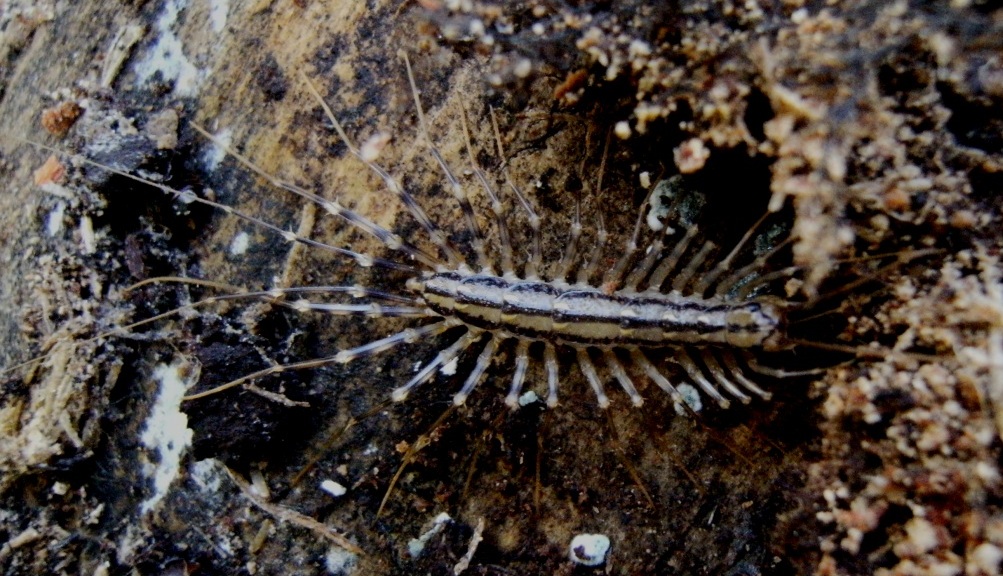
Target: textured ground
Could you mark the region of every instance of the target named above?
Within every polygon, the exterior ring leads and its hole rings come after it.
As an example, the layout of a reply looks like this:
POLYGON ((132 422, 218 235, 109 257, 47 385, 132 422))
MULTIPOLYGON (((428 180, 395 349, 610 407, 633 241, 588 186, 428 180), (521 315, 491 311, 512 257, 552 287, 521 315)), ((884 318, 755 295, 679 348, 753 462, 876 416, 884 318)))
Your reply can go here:
POLYGON ((121 3, 8 2, 0 18, 0 132, 46 143, 180 189, 188 188, 281 227, 378 255, 380 247, 276 189, 231 158, 219 164, 192 121, 228 140, 267 173, 328 193, 409 239, 420 232, 335 138, 303 78, 309 77, 358 141, 382 131, 392 137, 379 158, 414 185, 430 214, 455 234, 461 220, 416 134, 414 107, 398 49, 410 54, 437 144, 451 164, 465 166, 460 108, 467 110, 484 167, 497 172, 488 108, 496 109, 514 179, 530 189, 543 216, 545 260, 560 259, 578 195, 590 242, 601 210, 614 247, 623 244, 645 192, 641 181, 679 173, 708 196, 709 237, 727 242, 770 206, 792 229, 793 259, 807 270, 807 290, 839 279, 839 260, 861 253, 936 251, 841 299, 844 342, 874 342, 902 353, 852 361, 808 379, 775 383, 776 400, 726 412, 707 409, 699 419, 677 416, 668 399, 655 394, 637 411, 619 394, 603 413, 580 377, 568 375, 560 410, 530 406, 511 414, 500 402, 513 362, 499 362, 483 393, 444 417, 421 451, 423 435, 443 416, 456 383, 433 385, 403 404, 384 405, 389 391, 436 351, 436 342, 423 342, 371 361, 262 380, 267 396, 244 388, 179 405, 176 395, 186 384, 204 389, 269 365, 320 356, 388 334, 402 323, 390 320, 328 321, 257 302, 212 306, 94 341, 93 336, 213 292, 166 282, 124 291, 142 278, 178 274, 251 287, 393 282, 306 248, 291 248, 266 230, 65 158, 8 138, 0 140, 4 184, 0 196, 0 364, 8 366, 46 352, 44 363, 4 371, 0 403, 0 563, 5 573, 340 573, 373 574, 452 573, 484 526, 467 574, 587 573, 770 574, 997 574, 1003 553, 999 452, 1003 420, 1003 285, 1000 280, 1003 63, 997 14, 981 3, 785 2, 572 3, 421 3, 219 2, 177 0, 121 3), (609 562, 593 571, 567 561, 567 543, 580 532, 604 533, 613 541, 609 562), (415 558, 407 548, 443 511, 452 517, 415 558), (592 193, 608 132, 613 131, 602 196, 592 193), (377 512, 402 459, 410 460, 381 513, 377 512), (338 499, 318 489, 326 478, 349 488, 338 499), (246 232, 248 251, 232 250, 246 232))

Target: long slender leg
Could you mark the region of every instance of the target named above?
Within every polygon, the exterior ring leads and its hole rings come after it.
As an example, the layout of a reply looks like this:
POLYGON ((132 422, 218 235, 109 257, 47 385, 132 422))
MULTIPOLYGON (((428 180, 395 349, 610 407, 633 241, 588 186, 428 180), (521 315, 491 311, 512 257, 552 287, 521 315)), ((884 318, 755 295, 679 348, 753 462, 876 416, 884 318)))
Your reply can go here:
POLYGON ((761 365, 750 356, 745 357, 746 365, 753 371, 770 377, 782 379, 785 378, 809 376, 819 375, 824 373, 831 368, 827 367, 793 371, 784 370, 761 365))
POLYGON ((672 399, 676 404, 685 405, 685 400, 681 393, 662 375, 640 349, 636 348, 630 348, 631 360, 635 366, 640 367, 650 379, 656 383, 662 390, 669 394, 672 399))
POLYGON ((596 395, 599 406, 604 409, 609 407, 610 402, 605 392, 604 387, 591 360, 588 355, 587 348, 581 347, 576 349, 579 367, 596 395))
POLYGON ((532 234, 531 258, 527 261, 524 271, 525 278, 531 280, 538 280, 542 259, 541 219, 529 200, 514 183, 508 168, 507 157, 504 150, 496 116, 493 108, 490 108, 490 115, 495 137, 499 158, 502 163, 503 171, 508 185, 527 214, 532 234))
MULTIPOLYGON (((768 260, 793 240, 789 237, 777 245, 748 264, 740 268, 724 278, 715 289, 715 294, 721 296, 726 295, 735 288, 752 273, 763 268, 768 260)), ((777 271, 783 275, 789 274, 799 267, 792 267, 789 270, 777 271)), ((763 282, 761 277, 753 281, 757 285, 761 285, 763 282)), ((752 290, 748 286, 742 289, 752 290)))
POLYGON ((439 322, 418 328, 410 328, 385 338, 368 343, 352 349, 340 351, 332 356, 307 360, 289 364, 272 366, 246 375, 206 391, 184 397, 184 400, 193 400, 205 397, 272 375, 294 370, 300 370, 319 367, 325 365, 339 363, 343 364, 365 356, 373 355, 390 349, 402 343, 413 342, 420 338, 434 336, 448 330, 452 325, 447 322, 439 322))
POLYGON ((473 369, 472 369, 460 391, 454 396, 453 401, 454 405, 463 405, 468 397, 480 380, 493 359, 502 338, 494 336, 489 340, 480 354, 473 369))
POLYGON ((729 352, 721 354, 724 365, 741 385, 751 392, 757 395, 764 400, 770 400, 772 397, 772 393, 762 389, 754 382, 744 375, 734 356, 729 352))
MULTIPOLYGON (((333 216, 338 217, 357 229, 375 237, 391 250, 399 251, 420 261, 426 266, 434 269, 439 263, 435 257, 420 249, 405 242, 402 238, 359 214, 344 207, 336 200, 329 200, 294 184, 285 181, 267 172, 244 155, 224 143, 198 124, 192 123, 192 127, 204 137, 233 157, 242 165, 267 180, 271 185, 288 191, 314 203, 333 216)), ((278 232, 288 240, 296 239, 287 237, 293 233, 279 229, 267 223, 263 224, 256 219, 239 216, 235 210, 219 205, 221 210, 278 232)), ((319 242, 312 241, 307 244, 323 247, 319 242)))
MULTIPOLYGON (((466 191, 452 171, 431 139, 424 111, 420 99, 420 92, 417 87, 410 64, 409 58, 404 53, 404 59, 419 121, 421 135, 435 160, 443 172, 449 184, 451 192, 461 208, 468 228, 473 238, 471 244, 474 249, 478 263, 483 273, 491 273, 491 265, 486 255, 484 238, 476 220, 476 216, 466 191)), ((466 131, 465 110, 461 117, 466 131)))
POLYGON ((648 280, 647 286, 649 290, 658 291, 665 280, 678 264, 682 256, 692 241, 698 233, 698 228, 693 224, 687 231, 681 239, 674 246, 668 257, 661 261, 648 280))
POLYGON ((636 292, 637 288, 640 283, 653 269, 661 254, 664 245, 661 235, 648 246, 644 259, 638 263, 625 280, 621 291, 626 292, 636 292))
POLYGON ((470 346, 481 338, 483 331, 471 329, 446 349, 440 351, 432 361, 427 364, 413 377, 405 384, 393 390, 391 396, 395 403, 404 400, 412 389, 428 380, 438 368, 455 358, 470 346))
POLYGON ((583 285, 589 284, 591 278, 599 266, 599 262, 601 258, 604 246, 608 238, 608 233, 605 227, 604 220, 600 212, 598 218, 596 244, 586 265, 578 271, 577 283, 583 285))
POLYGON ((435 224, 415 199, 396 179, 353 144, 346 132, 329 107, 314 86, 307 80, 308 87, 320 104, 340 137, 350 152, 372 171, 382 179, 387 190, 396 195, 426 232, 431 240, 445 255, 450 265, 458 267, 462 260, 455 248, 450 245, 442 231, 435 224))
MULTIPOLYGON (((183 203, 195 203, 215 209, 263 229, 270 230, 289 242, 297 242, 353 259, 361 267, 368 268, 374 266, 407 271, 413 273, 418 272, 414 267, 381 258, 375 258, 365 254, 346 249, 325 244, 281 228, 262 219, 246 214, 227 205, 199 197, 189 190, 178 190, 166 185, 144 179, 138 176, 80 156, 72 157, 83 163, 148 186, 153 187, 183 203)), ((64 151, 40 143, 24 140, 28 144, 55 154, 66 155, 64 151)), ((436 263, 435 259, 430 257, 429 263, 423 262, 420 256, 414 256, 426 265, 436 263)), ((202 128, 192 125, 207 134, 202 128)))
POLYGON ((715 381, 731 395, 742 403, 747 405, 752 399, 740 389, 730 380, 729 375, 709 351, 703 350, 700 357, 715 381))
POLYGON ((421 338, 433 337, 457 325, 448 321, 443 321, 418 328, 409 328, 390 336, 350 349, 338 352, 333 358, 334 362, 345 364, 366 356, 378 354, 393 348, 402 343, 412 343, 421 338))
POLYGON ((520 339, 517 345, 516 352, 516 365, 510 389, 505 399, 506 405, 513 409, 517 409, 519 405, 519 398, 524 382, 529 362, 529 351, 530 341, 520 339))
MULTIPOLYGON (((577 278, 577 283, 583 285, 587 285, 598 267, 604 246, 608 237, 608 233, 606 229, 602 212, 600 211, 597 215, 598 222, 597 231, 596 245, 586 266, 580 269, 577 278)), ((602 197, 602 183, 608 154, 610 138, 608 133, 596 181, 596 189, 594 197, 598 200, 602 197)))
POLYGON ((635 407, 639 407, 643 405, 643 399, 636 388, 623 366, 616 357, 615 353, 610 350, 604 350, 604 357, 606 364, 610 371, 630 398, 632 403, 635 407))
POLYGON ((559 384, 558 365, 555 347, 549 341, 545 345, 544 357, 548 383, 548 395, 546 403, 549 408, 553 408, 557 406, 558 402, 558 392, 559 384))
MULTIPOLYGON (((609 289, 614 289, 619 286, 623 280, 623 276, 627 271, 628 267, 638 250, 642 224, 645 218, 645 208, 649 203, 654 188, 648 194, 641 206, 635 224, 633 232, 626 244, 625 249, 623 254, 614 266, 604 275, 603 286, 609 289)), ((640 280, 638 279, 634 284, 634 287, 640 280)), ((659 243, 659 252, 661 248, 661 244, 659 243)))
POLYGON ((566 283, 575 259, 579 240, 582 232, 581 215, 581 200, 579 195, 576 195, 575 202, 575 211, 570 231, 568 243, 564 254, 560 262, 557 273, 554 278, 557 282, 566 283))
POLYGON ((500 264, 503 275, 507 277, 515 277, 510 232, 506 222, 503 205, 498 195, 490 184, 486 175, 477 162, 466 118, 465 108, 462 117, 462 123, 467 151, 473 172, 489 199, 499 238, 500 264))
POLYGON ((679 349, 677 354, 675 360, 695 383, 723 409, 727 409, 730 405, 730 401, 720 394, 714 384, 707 379, 696 364, 684 349, 679 349))
POLYGON ((697 269, 705 263, 709 255, 717 247, 712 243, 707 241, 693 257, 684 269, 673 280, 672 289, 683 294, 687 285, 693 277, 697 269))
POLYGON ((732 262, 749 240, 770 214, 770 212, 767 212, 757 220, 743 236, 728 255, 716 264, 712 269, 702 276, 699 282, 694 286, 693 293, 697 295, 703 295, 716 281, 719 277, 731 267, 732 262))

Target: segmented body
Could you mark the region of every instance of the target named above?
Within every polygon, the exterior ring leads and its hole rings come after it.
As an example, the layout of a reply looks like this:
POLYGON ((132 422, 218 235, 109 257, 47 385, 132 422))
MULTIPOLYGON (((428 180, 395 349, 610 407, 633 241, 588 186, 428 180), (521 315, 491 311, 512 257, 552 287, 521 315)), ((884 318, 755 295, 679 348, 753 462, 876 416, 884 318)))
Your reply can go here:
POLYGON ((542 347, 549 406, 556 406, 561 386, 558 349, 572 348, 577 365, 603 408, 611 404, 604 387, 607 378, 614 379, 636 406, 644 401, 633 380, 640 375, 681 403, 679 384, 694 384, 723 408, 735 399, 747 404, 754 395, 768 400, 771 395, 746 375, 749 370, 774 377, 788 374, 759 366, 751 351, 783 349, 788 343, 785 332, 790 304, 759 292, 778 276, 765 270, 780 245, 754 251, 749 242, 761 220, 723 258, 713 259, 717 246, 700 239, 691 198, 669 193, 660 216, 669 216, 682 234, 644 214, 649 202, 644 203, 633 234, 613 267, 598 273, 607 233, 601 227, 586 258, 577 249, 582 229, 578 206, 561 262, 545 266, 542 260, 540 219, 531 203, 505 172, 505 182, 519 204, 532 232, 529 257, 517 271, 512 241, 499 191, 477 163, 468 132, 466 141, 471 171, 490 204, 497 240, 493 259, 467 191, 430 139, 415 84, 408 65, 422 137, 462 212, 470 237, 471 255, 455 247, 409 191, 375 161, 373 151, 355 146, 322 98, 312 89, 348 150, 384 182, 386 190, 399 199, 435 248, 430 251, 334 201, 272 176, 198 126, 197 130, 270 183, 301 197, 358 230, 372 236, 401 258, 381 258, 314 240, 219 203, 161 185, 156 186, 186 202, 202 203, 277 233, 289 240, 353 259, 358 266, 404 271, 410 275, 400 292, 390 293, 359 286, 298 287, 238 295, 268 297, 303 312, 313 311, 337 315, 400 316, 422 319, 426 323, 324 358, 267 368, 189 398, 205 395, 286 370, 350 362, 413 341, 463 329, 462 333, 391 394, 398 401, 464 354, 477 353, 477 359, 453 401, 461 405, 482 380, 506 341, 515 341, 515 370, 505 402, 517 407, 535 347, 542 347), (353 303, 312 301, 305 294, 319 294, 328 299, 347 294, 355 299, 353 303), (644 221, 655 231, 644 251, 638 250, 644 221), (675 366, 666 372, 662 356, 675 366), (656 350, 659 358, 648 358, 656 350))
POLYGON ((762 346, 781 329, 782 319, 775 305, 770 302, 757 300, 734 302, 653 291, 607 294, 593 287, 578 285, 559 285, 544 281, 510 280, 497 276, 449 272, 432 274, 413 283, 422 298, 434 312, 446 318, 452 317, 467 325, 525 339, 546 341, 566 345, 620 346, 631 345, 652 347, 684 344, 707 345, 726 345, 744 348, 762 346))

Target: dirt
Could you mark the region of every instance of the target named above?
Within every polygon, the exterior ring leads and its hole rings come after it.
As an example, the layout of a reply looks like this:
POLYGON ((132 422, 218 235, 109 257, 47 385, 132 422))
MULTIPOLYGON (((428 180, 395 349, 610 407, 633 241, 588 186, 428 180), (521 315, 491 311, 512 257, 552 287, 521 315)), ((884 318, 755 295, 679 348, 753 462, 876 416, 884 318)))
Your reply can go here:
MULTIPOLYGON (((1003 557, 1000 450, 1003 429, 1003 286, 1000 279, 1001 55, 999 15, 988 3, 852 2, 505 3, 501 2, 327 3, 259 2, 133 2, 88 6, 13 2, 0 18, 0 146, 4 186, 0 201, 2 392, 0 396, 0 565, 5 573, 288 574, 588 574, 995 574, 1003 557), (612 268, 650 186, 676 173, 707 198, 700 236, 728 247, 765 211, 792 241, 784 256, 799 272, 781 293, 797 303, 832 293, 821 333, 802 337, 856 351, 852 355, 809 350, 779 356, 785 363, 832 366, 805 377, 768 380, 773 399, 720 410, 705 397, 700 415, 678 414, 671 398, 649 385, 636 409, 610 377, 611 407, 604 411, 563 352, 559 408, 536 402, 512 412, 502 403, 515 361, 507 349, 463 408, 448 408, 473 359, 397 404, 389 394, 449 342, 434 338, 351 364, 283 372, 197 400, 179 399, 272 366, 321 357, 392 334, 407 321, 301 314, 263 298, 210 302, 139 326, 130 324, 232 290, 153 277, 201 278, 245 289, 356 283, 392 289, 406 275, 361 268, 326 250, 285 242, 260 221, 335 246, 389 259, 393 252, 268 181, 231 156, 219 163, 199 127, 230 143, 262 172, 325 194, 431 252, 419 226, 339 140, 307 84, 317 87, 356 144, 386 142, 379 156, 459 246, 471 237, 422 139, 400 50, 410 58, 435 145, 465 183, 471 173, 461 117, 469 119, 477 161, 493 178, 502 172, 491 126, 496 117, 507 165, 543 217, 543 262, 560 262, 580 201, 584 246, 594 245, 600 213, 613 247, 600 264, 612 268), (567 546, 582 532, 609 536, 610 556, 596 569, 571 563, 567 546), (244 220, 186 199, 187 191, 241 211, 244 220), (347 489, 338 497, 319 488, 326 479, 347 489)), ((508 198, 516 259, 530 254, 528 222, 508 198)), ((491 246, 499 242, 486 198, 472 199, 491 246)), ((527 381, 547 382, 536 355, 527 381)))

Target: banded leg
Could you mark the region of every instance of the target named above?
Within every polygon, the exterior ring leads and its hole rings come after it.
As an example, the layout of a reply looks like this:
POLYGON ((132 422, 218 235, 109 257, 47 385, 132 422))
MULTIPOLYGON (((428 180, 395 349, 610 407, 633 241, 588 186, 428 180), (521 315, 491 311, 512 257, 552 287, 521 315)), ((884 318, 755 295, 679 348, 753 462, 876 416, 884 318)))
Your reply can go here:
MULTIPOLYGON (((380 258, 376 258, 351 250, 330 245, 305 237, 281 228, 264 220, 239 211, 228 205, 199 197, 190 190, 179 190, 166 185, 147 180, 138 176, 80 156, 72 156, 75 160, 147 186, 153 187, 185 204, 195 203, 211 208, 249 223, 256 227, 272 231, 288 242, 296 242, 353 259, 359 267, 368 268, 374 266, 416 273, 416 269, 411 266, 380 258)), ((66 156, 66 152, 37 142, 25 141, 31 145, 54 154, 66 156)), ((206 134, 202 128, 192 125, 206 134)))
MULTIPOLYGON (((621 283, 630 263, 634 257, 638 250, 642 224, 645 218, 645 212, 644 208, 648 205, 653 189, 648 194, 643 203, 637 217, 632 235, 627 242, 624 253, 613 267, 604 275, 603 286, 609 289, 616 289, 621 283)), ((645 262, 651 257, 652 263, 654 259, 650 252, 646 255, 645 262)), ((635 275, 632 273, 638 271, 636 266, 634 271, 632 271, 631 278, 635 275)), ((640 279, 633 283, 636 286, 640 279)))
MULTIPOLYGON (((759 256, 748 264, 740 268, 722 280, 715 290, 715 295, 722 296, 726 295, 737 287, 752 273, 763 268, 770 258, 774 256, 777 252, 793 241, 788 237, 765 253, 759 256)), ((784 273, 778 276, 774 273, 769 280, 763 280, 764 277, 757 278, 741 289, 745 292, 750 292, 755 287, 799 269, 799 267, 790 267, 788 270, 778 271, 784 273)))
POLYGON ((513 409, 519 408, 519 397, 521 393, 529 363, 529 351, 530 341, 520 339, 517 345, 516 352, 516 365, 510 389, 505 399, 506 405, 513 409))
POLYGON ((555 408, 558 404, 558 391, 559 383, 558 364, 555 347, 550 343, 545 343, 544 357, 548 383, 548 394, 546 403, 549 408, 555 408))
MULTIPOLYGON (((433 157, 443 172, 449 184, 453 197, 457 200, 464 215, 468 229, 472 236, 471 244, 474 249, 478 263, 482 273, 491 274, 492 268, 486 254, 484 237, 477 223, 474 211, 465 189, 460 183, 442 156, 438 149, 431 140, 425 115, 420 99, 420 92, 417 87, 408 57, 405 53, 403 57, 407 69, 409 81, 419 121, 420 132, 433 157)), ((465 109, 462 119, 466 131, 465 109)))
POLYGON ((741 385, 751 392, 757 395, 764 400, 770 400, 773 394, 761 388, 754 382, 745 376, 741 368, 734 357, 729 351, 721 354, 724 365, 741 385))
POLYGON ((412 389, 428 380, 438 368, 452 360, 477 341, 483 336, 483 331, 471 329, 450 346, 437 354, 433 360, 426 365, 413 377, 405 384, 393 390, 390 397, 396 402, 404 401, 412 389))
POLYGON ((727 409, 730 405, 730 401, 720 394, 716 387, 705 377, 700 369, 689 355, 686 350, 680 348, 675 359, 676 362, 682 367, 689 377, 695 383, 723 409, 727 409))
POLYGON ((750 356, 746 356, 745 360, 747 365, 753 371, 770 377, 779 379, 795 377, 813 376, 823 374, 831 367, 826 367, 802 370, 795 371, 791 371, 764 366, 758 363, 755 359, 750 356))
POLYGON ((596 244, 586 265, 578 271, 577 283, 581 285, 587 285, 598 267, 605 244, 608 238, 608 233, 605 227, 604 220, 600 212, 598 218, 596 244))
POLYGON ((610 350, 605 350, 604 353, 605 362, 610 371, 630 398, 634 407, 641 407, 644 401, 623 366, 616 357, 615 353, 610 350))
POLYGON ((476 159, 466 117, 466 110, 461 116, 467 152, 471 163, 471 169, 489 199, 499 237, 500 263, 502 274, 507 277, 515 277, 511 239, 505 216, 503 205, 498 195, 490 184, 486 175, 476 159))
MULTIPOLYGON (((401 252, 416 259, 426 266, 433 269, 438 265, 437 259, 421 249, 404 242, 402 238, 361 215, 345 208, 335 200, 329 200, 294 184, 282 180, 266 171, 247 157, 221 141, 198 124, 192 123, 192 127, 208 140, 234 158, 242 165, 266 180, 272 185, 290 192, 315 204, 333 216, 340 218, 353 227, 376 238, 389 249, 401 252)), ((270 224, 253 221, 256 225, 265 227, 276 231, 288 240, 296 239, 288 237, 294 233, 279 229, 270 224)), ((219 204, 219 209, 231 214, 237 215, 233 209, 219 204)), ((312 240, 309 244, 320 247, 325 245, 312 240)))
POLYGON ((681 293, 686 293, 686 287, 696 272, 698 268, 704 264, 711 253, 716 249, 716 245, 711 242, 706 242, 692 258, 685 268, 684 267, 673 280, 672 287, 673 290, 681 293))
MULTIPOLYGON (((604 246, 608 237, 608 233, 605 227, 604 219, 601 210, 598 214, 598 220, 596 245, 588 262, 584 268, 580 269, 577 278, 577 283, 584 285, 589 284, 590 279, 598 267, 604 246)), ((602 185, 609 147, 609 135, 608 133, 596 181, 596 187, 594 198, 598 200, 602 197, 602 185)))
POLYGON ((576 195, 575 202, 575 211, 570 231, 568 243, 567 247, 558 267, 558 271, 554 278, 558 283, 567 283, 570 272, 574 264, 578 244, 583 228, 581 222, 581 202, 580 195, 576 195))
POLYGON ((716 282, 718 278, 730 268, 732 263, 739 253, 745 246, 756 230, 760 227, 771 213, 767 212, 757 220, 743 236, 728 255, 717 263, 711 270, 704 274, 698 283, 694 286, 693 293, 699 295, 703 295, 716 282))
POLYGON ((706 367, 716 382, 732 396, 744 404, 750 404, 751 398, 735 385, 729 377, 729 375, 709 350, 703 350, 700 357, 706 367))
POLYGON ((490 108, 490 115, 498 152, 499 159, 502 165, 507 184, 514 194, 527 215, 532 233, 532 239, 531 256, 524 269, 524 277, 529 280, 538 280, 542 261, 541 219, 529 200, 514 183, 509 170, 505 152, 503 147, 501 135, 493 108, 490 108))
POLYGON ((457 406, 464 404, 468 397, 480 380, 493 359, 502 338, 493 336, 489 340, 480 354, 473 369, 472 369, 460 391, 453 397, 453 404, 457 406))
POLYGON ((668 276, 676 267, 689 245, 698 233, 698 228, 694 225, 689 227, 683 237, 674 246, 668 257, 661 261, 649 278, 647 288, 654 291, 659 291, 668 276))
POLYGON ((596 395, 599 406, 604 409, 608 408, 610 404, 608 397, 605 392, 604 387, 591 360, 585 347, 578 347, 576 350, 578 363, 581 370, 596 395))
POLYGON ((388 191, 394 194, 405 206, 412 216, 426 232, 430 239, 445 255, 450 265, 458 267, 463 260, 454 247, 448 241, 444 233, 435 224, 415 199, 395 178, 352 143, 343 127, 337 119, 329 106, 308 80, 308 86, 334 127, 339 136, 351 153, 368 168, 380 177, 388 191))
POLYGON ((644 258, 630 273, 624 283, 622 291, 627 292, 636 292, 639 284, 651 271, 654 267, 660 256, 664 245, 661 235, 649 245, 644 258))
POLYGON ((186 396, 182 400, 189 401, 205 397, 269 376, 292 370, 300 370, 338 363, 343 364, 365 356, 373 355, 390 349, 400 344, 413 342, 420 338, 434 336, 443 332, 453 326, 447 322, 439 322, 419 328, 412 328, 404 330, 393 335, 352 349, 340 351, 332 356, 307 360, 294 363, 272 366, 246 375, 206 391, 186 396))
POLYGON ((632 348, 630 352, 632 363, 642 369, 642 371, 664 391, 669 394, 673 401, 678 405, 685 405, 685 400, 681 393, 671 384, 665 376, 660 373, 654 365, 643 353, 640 349, 632 348))
POLYGON ((387 337, 350 349, 338 352, 333 358, 334 362, 345 364, 366 356, 374 355, 391 349, 402 343, 412 343, 421 338, 432 337, 438 335, 455 326, 453 322, 444 321, 417 328, 409 328, 387 337))

